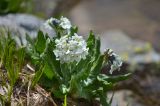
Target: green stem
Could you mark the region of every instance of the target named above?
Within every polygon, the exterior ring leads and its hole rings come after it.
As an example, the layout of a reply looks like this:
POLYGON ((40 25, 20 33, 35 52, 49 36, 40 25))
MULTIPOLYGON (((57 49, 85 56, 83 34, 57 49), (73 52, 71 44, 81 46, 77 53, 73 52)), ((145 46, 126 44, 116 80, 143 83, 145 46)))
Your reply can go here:
POLYGON ((65 95, 64 98, 64 102, 63 106, 67 106, 67 95, 65 95))

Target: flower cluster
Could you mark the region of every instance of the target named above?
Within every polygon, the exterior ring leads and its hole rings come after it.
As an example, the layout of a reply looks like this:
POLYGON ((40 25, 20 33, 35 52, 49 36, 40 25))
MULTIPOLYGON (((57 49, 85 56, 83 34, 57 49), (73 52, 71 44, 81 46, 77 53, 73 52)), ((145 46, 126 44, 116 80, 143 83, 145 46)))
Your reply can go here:
POLYGON ((78 62, 82 59, 85 59, 86 57, 87 54, 88 56, 88 48, 86 47, 87 45, 85 41, 82 37, 83 36, 77 36, 79 35, 75 34, 72 36, 66 35, 62 37, 59 39, 57 39, 55 40, 56 46, 55 50, 53 51, 58 61, 59 59, 61 63, 67 62, 68 63, 75 61, 78 62))
POLYGON ((70 21, 65 17, 62 16, 59 21, 59 26, 62 28, 67 30, 71 28, 71 26, 72 26, 70 21))
POLYGON ((110 66, 110 74, 114 73, 112 72, 118 69, 122 66, 122 61, 121 57, 114 53, 113 50, 109 49, 107 49, 108 61, 108 62, 110 66))
POLYGON ((46 28, 53 29, 52 27, 55 26, 57 26, 65 30, 70 30, 71 26, 72 27, 71 23, 67 18, 62 16, 59 20, 55 18, 51 18, 46 21, 45 24, 44 24, 46 28))

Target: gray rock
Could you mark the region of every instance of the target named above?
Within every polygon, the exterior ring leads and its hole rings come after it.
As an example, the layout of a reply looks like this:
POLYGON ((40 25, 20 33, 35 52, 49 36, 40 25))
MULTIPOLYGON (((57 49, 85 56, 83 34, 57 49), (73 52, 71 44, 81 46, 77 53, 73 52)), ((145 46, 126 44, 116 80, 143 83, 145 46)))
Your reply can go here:
POLYGON ((41 25, 42 25, 44 21, 41 19, 31 15, 27 14, 18 14, 12 15, 14 14, 10 14, 5 17, 10 20, 14 20, 15 23, 19 26, 30 32, 33 31, 34 31, 38 30, 41 25))
POLYGON ((38 31, 41 25, 42 25, 44 21, 41 19, 31 15, 27 14, 9 14, 5 16, 1 16, 0 19, 0 26, 4 26, 10 29, 15 31, 19 31, 23 36, 26 32, 33 35, 34 35, 33 33, 37 32, 37 29, 38 31))
POLYGON ((12 33, 12 35, 17 35, 15 36, 14 36, 18 43, 20 43, 20 40, 19 42, 17 36, 22 38, 23 43, 26 44, 25 37, 27 32, 28 36, 29 34, 31 38, 35 38, 37 34, 38 30, 42 30, 43 32, 48 33, 48 35, 52 37, 53 35, 54 37, 54 31, 52 30, 46 29, 43 24, 44 22, 44 20, 36 17, 32 15, 26 14, 7 14, 9 15, 1 16, 0 17, 0 28, 4 28, 4 27, 12 33))
POLYGON ((138 40, 134 40, 128 37, 123 31, 119 30, 111 30, 102 34, 101 39, 101 49, 102 53, 106 48, 110 48, 112 49, 123 58, 123 60, 133 64, 134 63, 147 63, 160 61, 160 56, 153 48, 148 42, 146 42, 138 40))

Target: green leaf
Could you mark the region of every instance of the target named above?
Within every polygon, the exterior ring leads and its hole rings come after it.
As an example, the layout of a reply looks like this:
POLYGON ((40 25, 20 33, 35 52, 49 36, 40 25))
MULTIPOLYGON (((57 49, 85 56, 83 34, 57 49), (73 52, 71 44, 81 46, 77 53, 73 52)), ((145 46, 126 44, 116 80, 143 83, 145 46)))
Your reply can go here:
POLYGON ((90 69, 89 69, 91 65, 89 65, 90 64, 90 57, 86 57, 86 59, 81 59, 81 61, 78 64, 75 65, 75 67, 72 70, 73 70, 71 74, 75 74, 75 75, 78 75, 78 72, 80 74, 80 73, 86 73, 86 72, 82 72, 82 71, 86 71, 87 70, 87 71, 90 71, 90 69), (89 66, 88 66, 89 65, 89 66))
POLYGON ((44 71, 44 66, 42 64, 39 69, 35 74, 33 79, 32 82, 31 86, 34 87, 37 83, 41 77, 44 71))
POLYGON ((44 34, 43 36, 43 32, 39 31, 38 34, 37 40, 35 46, 36 49, 40 54, 43 53, 46 47, 46 40, 44 34))
POLYGON ((89 49, 89 54, 91 54, 91 56, 94 52, 95 43, 95 39, 96 41, 95 36, 91 30, 88 38, 87 41, 87 46, 89 49))
POLYGON ((21 48, 19 48, 16 52, 17 57, 16 55, 17 61, 15 66, 16 68, 15 73, 15 77, 17 80, 19 76, 19 72, 21 71, 24 61, 25 55, 25 48, 23 47, 21 48))
POLYGON ((25 51, 25 47, 21 47, 23 48, 19 48, 16 53, 17 53, 17 57, 18 59, 17 60, 19 68, 22 68, 23 62, 24 64, 25 51))
POLYGON ((110 83, 114 83, 128 79, 131 75, 131 73, 127 73, 129 74, 115 76, 108 76, 104 74, 99 74, 97 77, 98 80, 112 82, 110 83))
POLYGON ((75 35, 73 34, 78 32, 78 27, 71 27, 71 35, 75 35))
POLYGON ((100 55, 102 56, 99 56, 98 60, 94 63, 91 69, 91 71, 90 76, 94 78, 99 74, 100 74, 103 64, 104 59, 104 55, 100 55))
POLYGON ((78 78, 74 75, 72 75, 70 82, 70 92, 75 95, 77 95, 77 93, 81 90, 81 86, 79 80, 76 79, 78 78))
POLYGON ((102 106, 110 106, 112 105, 107 102, 107 98, 106 93, 105 94, 102 90, 102 94, 100 96, 100 102, 102 106))
POLYGON ((65 84, 69 84, 68 83, 71 79, 71 65, 66 63, 62 63, 60 64, 62 76, 63 77, 63 81, 65 84))
POLYGON ((98 59, 99 55, 101 54, 100 49, 101 44, 100 40, 99 36, 95 41, 95 55, 94 53, 95 59, 98 59))
MULTIPOLYGON (((53 51, 50 51, 48 48, 47 52, 44 57, 44 61, 47 65, 48 63, 48 65, 53 71, 57 77, 57 78, 61 78, 59 77, 62 76, 60 65, 60 62, 56 60, 56 58, 53 53, 53 51)), ((51 50, 53 50, 52 48, 51 50)))
POLYGON ((45 64, 43 71, 44 69, 44 74, 48 77, 46 78, 52 79, 54 75, 53 70, 47 65, 49 64, 45 64))
MULTIPOLYGON (((92 61, 91 61, 87 63, 86 62, 86 66, 82 68, 81 66, 81 70, 76 70, 80 72, 76 73, 77 80, 80 80, 78 81, 86 79, 89 75, 91 70, 92 69, 90 69, 92 65, 92 61)), ((84 62, 84 64, 85 64, 85 63, 84 62)))
POLYGON ((99 84, 99 86, 103 87, 104 92, 106 92, 112 89, 113 89, 113 84, 111 82, 105 81, 97 81, 99 84))
POLYGON ((58 98, 63 98, 64 96, 64 95, 59 89, 55 91, 51 91, 53 92, 55 97, 58 98))
POLYGON ((28 43, 32 45, 34 45, 34 39, 31 38, 30 35, 26 34, 26 38, 27 42, 28 43))
POLYGON ((7 70, 8 75, 9 79, 10 80, 12 85, 16 82, 16 74, 15 76, 16 73, 14 69, 15 69, 14 64, 14 54, 16 49, 15 46, 16 45, 14 41, 15 40, 13 40, 9 38, 7 39, 9 39, 6 43, 6 44, 3 57, 3 61, 2 62, 7 70))
POLYGON ((39 83, 44 89, 45 87, 47 91, 48 89, 55 93, 55 90, 59 89, 59 85, 60 85, 58 80, 53 76, 53 77, 54 78, 50 79, 45 75, 47 74, 42 74, 41 78, 39 79, 39 83))

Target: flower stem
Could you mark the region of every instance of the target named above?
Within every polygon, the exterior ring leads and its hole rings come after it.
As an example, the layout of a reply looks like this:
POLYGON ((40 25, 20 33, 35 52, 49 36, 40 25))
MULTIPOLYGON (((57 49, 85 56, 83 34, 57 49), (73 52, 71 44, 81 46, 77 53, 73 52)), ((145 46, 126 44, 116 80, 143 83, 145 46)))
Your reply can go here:
POLYGON ((67 95, 65 95, 64 98, 64 102, 63 106, 67 106, 67 95))

